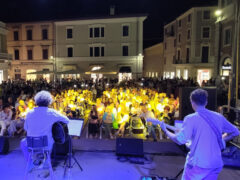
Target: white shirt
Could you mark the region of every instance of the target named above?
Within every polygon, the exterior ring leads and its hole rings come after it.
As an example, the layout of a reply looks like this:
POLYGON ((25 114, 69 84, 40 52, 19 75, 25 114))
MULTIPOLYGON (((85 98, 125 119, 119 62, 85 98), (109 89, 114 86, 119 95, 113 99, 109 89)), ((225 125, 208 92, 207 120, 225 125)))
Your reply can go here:
POLYGON ((198 113, 202 113, 211 118, 210 119, 215 125, 221 133, 238 133, 238 129, 225 119, 225 117, 218 113, 202 108, 196 112, 185 117, 184 120, 183 126, 181 130, 177 135, 177 140, 182 144, 188 143, 190 141, 191 143, 189 152, 187 156, 186 163, 187 164, 204 168, 218 168, 223 166, 221 152, 216 135, 212 129, 208 124, 198 113))
POLYGON ((10 109, 8 114, 7 114, 2 110, 0 113, 0 121, 11 121, 13 112, 12 112, 10 109))
POLYGON ((152 111, 148 111, 145 113, 143 113, 138 117, 146 119, 153 118, 154 120, 155 117, 152 111))
POLYGON ((52 148, 52 146, 54 142, 52 135, 52 126, 55 122, 60 121, 67 123, 69 122, 69 119, 65 116, 61 114, 55 110, 47 107, 36 107, 32 110, 27 113, 25 122, 24 127, 24 128, 27 132, 27 136, 31 136, 35 137, 48 135, 48 142, 49 148, 52 148))

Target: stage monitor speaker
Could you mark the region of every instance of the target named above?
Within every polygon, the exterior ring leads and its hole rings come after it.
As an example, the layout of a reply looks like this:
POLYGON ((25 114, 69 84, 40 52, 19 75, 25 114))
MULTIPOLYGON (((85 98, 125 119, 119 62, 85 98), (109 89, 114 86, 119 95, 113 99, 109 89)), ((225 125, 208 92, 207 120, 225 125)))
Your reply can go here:
POLYGON ((117 138, 116 141, 116 155, 123 156, 135 156, 142 157, 144 156, 143 147, 143 140, 141 139, 124 138, 123 138, 117 138))
MULTIPOLYGON (((179 111, 180 119, 183 120, 185 116, 194 112, 191 105, 190 99, 190 95, 193 90, 198 89, 195 87, 181 87, 179 91, 179 111)), ((216 87, 208 87, 206 88, 201 88, 208 92, 208 100, 207 109, 215 111, 217 110, 217 92, 216 87)))
POLYGON ((9 151, 9 139, 7 137, 1 136, 0 139, 0 154, 7 154, 9 151))

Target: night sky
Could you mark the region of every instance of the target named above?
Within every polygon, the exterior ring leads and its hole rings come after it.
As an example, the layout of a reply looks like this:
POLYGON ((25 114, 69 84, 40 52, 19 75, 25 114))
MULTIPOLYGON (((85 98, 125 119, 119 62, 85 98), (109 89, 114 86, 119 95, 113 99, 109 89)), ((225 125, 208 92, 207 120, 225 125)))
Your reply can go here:
POLYGON ((63 19, 83 17, 88 17, 105 16, 109 14, 109 9, 110 5, 115 5, 116 9, 116 15, 137 14, 148 14, 148 18, 144 24, 144 48, 145 48, 160 42, 163 40, 163 25, 171 21, 184 12, 192 7, 201 6, 210 6, 217 5, 218 0, 1 0, 0 13, 0 21, 7 22, 20 22, 33 21, 44 20, 63 19))

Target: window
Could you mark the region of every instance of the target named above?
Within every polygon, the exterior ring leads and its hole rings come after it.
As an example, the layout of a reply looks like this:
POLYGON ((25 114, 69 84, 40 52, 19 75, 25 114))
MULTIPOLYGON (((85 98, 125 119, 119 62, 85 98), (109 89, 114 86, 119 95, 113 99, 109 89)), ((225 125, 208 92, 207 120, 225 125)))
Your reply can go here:
POLYGON ((231 43, 231 29, 226 29, 224 32, 224 45, 230 45, 231 43))
POLYGON ((181 54, 180 50, 178 50, 178 53, 177 60, 180 61, 181 56, 180 58, 181 54))
POLYGON ((181 27, 181 22, 183 21, 179 20, 178 23, 178 27, 181 27))
POLYGON ((202 63, 208 63, 209 53, 209 47, 207 46, 203 46, 202 49, 202 63))
POLYGON ((93 57, 93 47, 90 47, 90 57, 93 57))
POLYGON ((179 34, 178 37, 178 41, 180 44, 181 40, 181 34, 179 34))
POLYGON ((103 55, 105 54, 104 47, 101 47, 101 56, 105 56, 103 55))
POLYGON ((18 41, 19 39, 19 32, 18 31, 14 31, 14 41, 18 41))
POLYGON ((189 63, 190 53, 190 52, 189 48, 185 49, 187 50, 186 55, 186 63, 189 63))
POLYGON ((15 48, 14 53, 15 60, 19 60, 19 51, 20 50, 16 49, 15 48))
POLYGON ((42 51, 42 55, 43 59, 48 59, 48 49, 43 49, 42 51))
POLYGON ((181 76, 181 71, 182 70, 178 69, 176 71, 176 75, 179 79, 181 76))
POLYGON ((73 57, 73 47, 68 47, 67 49, 68 57, 73 57))
POLYGON ((72 28, 68 28, 67 31, 67 39, 72 39, 73 37, 73 29, 72 28))
POLYGON ((89 35, 90 38, 94 37, 93 36, 93 28, 90 28, 89 35))
POLYGON ((205 38, 209 38, 210 36, 210 28, 208 27, 203 27, 202 32, 202 37, 205 38))
POLYGON ((188 22, 191 22, 191 14, 189 14, 188 17, 188 22))
POLYGON ((90 47, 90 57, 98 57, 106 55, 105 54, 105 50, 104 46, 93 46, 95 47, 90 47))
POLYGON ((48 38, 48 30, 46 29, 42 29, 42 38, 43 40, 47 40, 48 38))
POLYGON ((94 28, 94 37, 100 37, 100 28, 94 28))
POLYGON ((27 40, 32 40, 32 30, 27 30, 27 40))
POLYGON ((101 37, 104 37, 104 27, 101 27, 101 37))
POLYGON ((191 32, 192 31, 188 30, 187 37, 188 41, 191 37, 191 32))
POLYGON ((122 55, 124 56, 128 56, 129 54, 128 50, 128 46, 122 46, 122 55))
POLYGON ((203 10, 203 19, 208 20, 210 19, 210 11, 209 10, 205 10, 204 12, 203 10))
POLYGON ((28 49, 27 52, 27 54, 28 60, 32 60, 33 58, 33 53, 32 49, 28 49))
POLYGON ((98 47, 94 47, 94 55, 95 57, 99 57, 100 55, 100 48, 98 47))
POLYGON ((104 37, 105 36, 105 32, 104 27, 93 27, 95 28, 92 27, 90 28, 89 29, 89 37, 91 38, 95 38, 104 37))
POLYGON ((188 79, 188 71, 189 70, 185 69, 184 70, 183 78, 186 80, 188 79))
POLYGON ((125 25, 122 27, 122 33, 124 34, 121 34, 125 37, 129 36, 129 26, 125 25))

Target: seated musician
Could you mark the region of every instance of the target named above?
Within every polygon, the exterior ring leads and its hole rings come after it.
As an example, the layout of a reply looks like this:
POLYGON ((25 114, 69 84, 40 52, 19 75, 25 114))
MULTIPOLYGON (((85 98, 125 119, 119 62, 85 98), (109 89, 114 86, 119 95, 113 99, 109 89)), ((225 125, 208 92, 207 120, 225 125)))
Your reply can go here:
MULTIPOLYGON (((52 98, 51 94, 47 91, 40 91, 35 95, 34 99, 37 106, 28 112, 26 116, 24 127, 27 133, 27 136, 38 137, 47 135, 48 137, 48 147, 51 152, 54 141, 52 135, 52 125, 56 122, 61 121, 65 123, 69 123, 69 119, 65 116, 53 109, 48 107, 52 102, 52 98)), ((21 148, 26 159, 27 161, 28 155, 28 151, 26 139, 23 139, 21 143, 21 148)))

